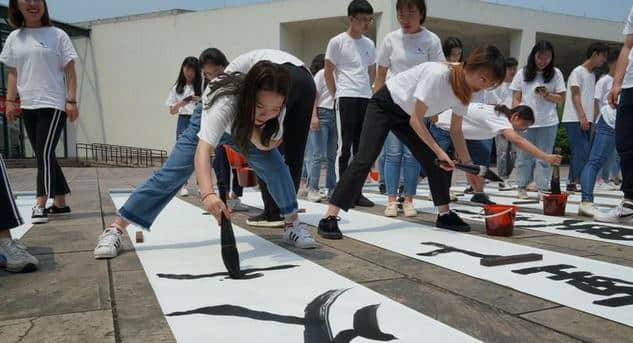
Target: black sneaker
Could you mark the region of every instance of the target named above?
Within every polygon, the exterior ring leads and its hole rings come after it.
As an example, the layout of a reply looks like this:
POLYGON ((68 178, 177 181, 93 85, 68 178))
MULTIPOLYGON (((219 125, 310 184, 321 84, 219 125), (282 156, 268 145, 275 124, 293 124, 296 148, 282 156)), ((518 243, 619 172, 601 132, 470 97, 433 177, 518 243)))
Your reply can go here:
POLYGON ((469 200, 472 202, 481 204, 486 205, 492 205, 496 204, 495 202, 491 201, 488 195, 484 193, 475 193, 471 199, 469 200))
POLYGON ((34 224, 38 224, 47 223, 48 221, 48 216, 45 208, 40 208, 36 206, 32 208, 32 213, 31 222, 34 224))
POLYGON ((454 231, 461 232, 470 232, 470 225, 464 222, 455 212, 451 211, 447 214, 443 215, 438 215, 436 223, 436 227, 454 231))
POLYGON ((339 228, 338 229, 338 224, 339 218, 334 216, 329 216, 329 217, 321 219, 318 225, 318 234, 322 237, 328 239, 335 240, 339 240, 343 238, 343 236, 339 228))
POLYGON ((474 190, 473 190, 472 186, 470 186, 466 188, 463 193, 466 194, 474 194, 474 190))
POLYGON ((50 216, 54 216, 69 215, 71 214, 71 210, 69 206, 66 206, 61 208, 54 206, 56 205, 51 205, 53 206, 46 208, 45 212, 50 216))
POLYGON ((356 203, 356 205, 363 207, 373 207, 374 205, 374 203, 361 194, 356 203))
POLYGON ((263 213, 262 214, 250 217, 247 219, 246 223, 251 226, 258 227, 263 227, 274 228, 278 227, 280 228, 284 227, 284 218, 280 217, 273 217, 263 213))
POLYGON ((566 188, 567 192, 570 193, 574 193, 579 191, 577 187, 577 184, 568 184, 566 188))
POLYGON ((379 188, 379 193, 384 195, 385 193, 386 195, 386 185, 384 183, 380 183, 379 188))

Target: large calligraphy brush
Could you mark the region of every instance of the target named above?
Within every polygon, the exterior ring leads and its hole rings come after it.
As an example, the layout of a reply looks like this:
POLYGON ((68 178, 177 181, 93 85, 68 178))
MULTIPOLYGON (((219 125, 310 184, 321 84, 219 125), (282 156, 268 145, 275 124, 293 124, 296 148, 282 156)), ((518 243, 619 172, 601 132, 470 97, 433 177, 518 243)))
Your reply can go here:
MULTIPOLYGON (((487 167, 478 165, 467 164, 463 164, 455 162, 455 168, 461 170, 467 173, 479 176, 494 182, 503 182, 503 180, 495 173, 487 167)), ((448 167, 448 163, 436 159, 435 164, 440 166, 448 167)))
MULTIPOLYGON (((550 188, 551 194, 561 194, 560 181, 560 169, 558 165, 552 165, 552 174, 550 188)), ((561 151, 560 147, 555 149, 555 154, 560 155, 561 155, 561 151)))
MULTIPOLYGON (((236 242, 232 226, 230 219, 226 217, 223 212, 221 215, 221 253, 223 262, 231 278, 239 279, 241 276, 239 253, 236 247, 236 242)), ((226 205, 226 193, 220 195, 222 200, 226 205)))

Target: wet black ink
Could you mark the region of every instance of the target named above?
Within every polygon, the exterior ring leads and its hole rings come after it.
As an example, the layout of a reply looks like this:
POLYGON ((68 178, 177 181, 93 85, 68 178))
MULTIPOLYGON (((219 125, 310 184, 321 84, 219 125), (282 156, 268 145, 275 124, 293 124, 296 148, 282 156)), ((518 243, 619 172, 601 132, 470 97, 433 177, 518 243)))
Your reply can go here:
POLYGON ((564 220, 563 222, 558 224, 538 225, 531 226, 529 225, 520 225, 521 228, 537 228, 548 227, 563 231, 574 231, 595 236, 600 238, 618 241, 633 241, 633 229, 624 227, 604 225, 604 224, 594 222, 588 223, 584 221, 576 220, 564 220))
POLYGON ((166 315, 172 317, 199 314, 214 316, 230 316, 295 325, 304 325, 304 343, 351 343, 353 339, 360 337, 378 341, 389 341, 397 339, 394 335, 383 333, 378 326, 377 311, 379 305, 372 305, 363 307, 354 314, 353 329, 343 330, 333 337, 329 320, 330 308, 339 297, 350 289, 334 289, 319 295, 306 306, 304 318, 276 314, 264 311, 258 311, 239 306, 229 305, 209 306, 188 311, 174 312, 166 315))
POLYGON ((223 262, 231 278, 238 279, 242 278, 242 273, 240 270, 240 263, 238 251, 236 247, 236 243, 232 225, 229 219, 222 212, 221 219, 221 253, 223 262))
POLYGON ((422 245, 428 245, 438 247, 441 249, 434 250, 426 253, 418 253, 417 256, 423 256, 430 257, 442 254, 451 253, 455 252, 465 254, 469 256, 480 258, 491 257, 500 257, 500 255, 488 255, 482 254, 475 252, 456 248, 439 243, 433 242, 423 242, 422 245))
POLYGON ((578 267, 561 264, 515 270, 512 271, 517 274, 526 275, 541 273, 548 273, 553 275, 546 277, 550 280, 563 281, 587 293, 602 296, 608 296, 613 298, 593 302, 593 304, 610 307, 617 307, 633 305, 633 282, 607 277, 597 276, 589 272, 583 271, 567 272, 566 269, 574 269, 578 267), (614 297, 612 296, 624 294, 624 296, 614 297))
MULTIPOLYGON (((271 271, 284 270, 299 267, 298 265, 279 265, 281 266, 276 266, 264 268, 255 268, 242 270, 242 276, 236 280, 248 280, 258 278, 263 276, 263 271, 271 271)), ((196 275, 186 274, 164 274, 160 273, 156 275, 161 278, 176 280, 192 280, 206 278, 211 278, 225 276, 230 278, 230 274, 227 272, 217 272, 219 273, 203 274, 196 275)))

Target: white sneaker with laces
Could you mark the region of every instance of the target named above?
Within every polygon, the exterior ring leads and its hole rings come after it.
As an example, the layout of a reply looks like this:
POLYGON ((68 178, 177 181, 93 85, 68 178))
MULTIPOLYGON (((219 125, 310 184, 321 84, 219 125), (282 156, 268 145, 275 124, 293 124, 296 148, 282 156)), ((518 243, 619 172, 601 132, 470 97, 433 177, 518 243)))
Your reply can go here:
POLYGON ((14 240, 6 238, 8 239, 0 239, 0 267, 4 267, 9 272, 13 272, 17 273, 22 272, 30 272, 36 270, 39 264, 39 261, 27 251, 26 247, 14 240))
POLYGON ((36 205, 36 206, 33 207, 32 212, 31 222, 34 224, 39 224, 48 223, 48 215, 45 208, 41 208, 36 205))
POLYGON ((312 202, 320 202, 322 199, 323 201, 323 196, 321 195, 319 191, 311 190, 309 190, 307 195, 307 199, 312 202))
POLYGON ((186 186, 183 186, 180 192, 180 196, 185 197, 189 196, 189 192, 186 186))
POLYGON ((517 192, 517 198, 522 199, 528 199, 529 197, 526 189, 524 188, 519 188, 517 192))
POLYGON ((414 206, 413 203, 409 202, 404 202, 402 206, 405 217, 414 217, 417 215, 417 211, 414 206))
POLYGON ((588 217, 594 217, 595 213, 594 203, 590 202, 581 202, 580 206, 579 207, 578 214, 579 216, 588 217))
POLYGON ((239 198, 235 198, 237 199, 229 199, 228 202, 229 207, 231 211, 240 212, 244 212, 249 210, 249 207, 243 204, 239 198))
POLYGON ((622 201, 618 206, 607 213, 604 213, 600 211, 595 211, 594 218, 598 221, 613 223, 622 224, 633 225, 633 203, 626 201, 622 201))
POLYGON ((100 259, 113 258, 117 256, 122 244, 121 239, 121 233, 117 229, 113 227, 108 227, 100 236, 97 245, 94 250, 94 255, 96 259, 100 259))
POLYGON ((388 202, 388 203, 384 211, 384 215, 387 217, 397 217, 398 211, 398 202, 388 202))
POLYGON ((285 230, 283 236, 283 241, 289 244, 293 245, 298 248, 305 249, 311 249, 317 247, 317 243, 312 237, 307 229, 306 224, 302 223, 296 223, 292 224, 286 224, 285 230))

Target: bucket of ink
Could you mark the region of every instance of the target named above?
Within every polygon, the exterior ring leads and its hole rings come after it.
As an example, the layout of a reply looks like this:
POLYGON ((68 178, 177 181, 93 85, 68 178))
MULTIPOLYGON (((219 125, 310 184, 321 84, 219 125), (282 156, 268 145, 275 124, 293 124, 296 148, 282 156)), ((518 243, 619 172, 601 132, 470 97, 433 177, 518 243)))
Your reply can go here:
POLYGON ((231 168, 236 169, 244 167, 248 166, 247 165, 246 159, 240 154, 238 153, 234 150, 228 145, 223 145, 227 158, 231 167, 231 168))
POLYGON ((492 236, 502 236, 507 237, 513 234, 514 223, 518 209, 518 206, 508 205, 502 205, 495 204, 491 205, 485 205, 483 210, 485 215, 486 234, 492 236))
POLYGON ((568 193, 562 193, 560 194, 543 194, 543 210, 545 215, 552 216, 565 216, 565 211, 568 198, 568 193))
POLYGON ((251 168, 247 167, 241 167, 236 169, 238 180, 239 185, 245 188, 253 187, 257 186, 257 178, 255 173, 251 168))

